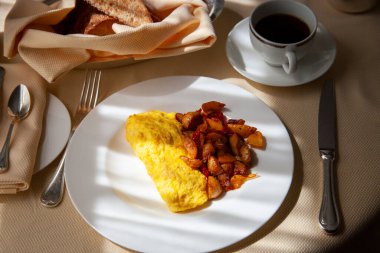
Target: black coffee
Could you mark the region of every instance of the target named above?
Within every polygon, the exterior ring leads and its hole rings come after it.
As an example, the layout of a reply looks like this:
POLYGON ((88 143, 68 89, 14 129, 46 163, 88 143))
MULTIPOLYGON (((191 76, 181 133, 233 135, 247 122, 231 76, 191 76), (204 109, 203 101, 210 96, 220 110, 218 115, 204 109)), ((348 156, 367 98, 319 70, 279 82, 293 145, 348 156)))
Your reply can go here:
POLYGON ((295 43, 303 40, 310 35, 310 31, 308 26, 304 22, 297 18, 293 16, 285 14, 274 14, 263 18, 257 22, 255 28, 256 32, 266 39, 278 43, 282 43, 286 44, 295 43))

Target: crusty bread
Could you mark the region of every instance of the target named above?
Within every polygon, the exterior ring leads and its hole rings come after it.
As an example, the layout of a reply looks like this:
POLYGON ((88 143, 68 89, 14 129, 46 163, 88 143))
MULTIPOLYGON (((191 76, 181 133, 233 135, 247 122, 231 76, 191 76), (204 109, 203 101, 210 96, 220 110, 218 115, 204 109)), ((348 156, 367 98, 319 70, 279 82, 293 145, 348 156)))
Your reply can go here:
POLYGON ((93 13, 90 18, 88 24, 84 28, 83 34, 89 34, 101 36, 112 34, 114 33, 113 28, 112 30, 112 25, 118 21, 114 18, 109 16, 101 13, 93 13))
POLYGON ((54 27, 57 32, 63 34, 71 34, 76 33, 89 34, 101 36, 112 34, 115 34, 111 26, 115 23, 123 24, 135 27, 147 23, 153 22, 150 13, 141 0, 77 0, 75 8, 66 16, 67 17, 54 27))
POLYGON ((109 16, 101 12, 86 2, 82 0, 76 0, 76 7, 58 24, 53 27, 58 33, 65 34, 78 34, 76 33, 85 34, 89 34, 101 36, 112 34, 114 34, 112 27, 112 23, 118 23, 119 21, 115 18, 109 16))
POLYGON ((84 0, 92 6, 104 13, 112 17, 118 19, 122 23, 129 26, 136 27, 140 25, 153 22, 152 18, 149 11, 145 5, 142 0, 84 0))

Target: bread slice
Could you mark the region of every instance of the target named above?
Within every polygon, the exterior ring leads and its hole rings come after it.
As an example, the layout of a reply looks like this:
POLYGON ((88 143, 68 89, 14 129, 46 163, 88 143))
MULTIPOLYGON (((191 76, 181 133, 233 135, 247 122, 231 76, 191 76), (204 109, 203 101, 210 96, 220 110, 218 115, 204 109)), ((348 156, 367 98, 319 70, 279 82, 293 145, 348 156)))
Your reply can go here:
POLYGON ((112 28, 113 23, 120 23, 117 19, 107 15, 101 12, 83 0, 77 0, 76 6, 61 22, 54 26, 54 28, 58 33, 63 34, 89 34, 101 36, 107 35, 115 33, 112 28))
POLYGON ((87 24, 84 28, 83 34, 89 34, 101 36, 112 34, 114 34, 114 32, 112 28, 112 25, 118 21, 114 18, 109 16, 101 13, 93 13, 90 17, 90 18, 87 24))
POLYGON ((153 22, 152 18, 149 11, 142 0, 84 0, 94 7, 100 11, 108 15, 117 19, 122 23, 129 26, 136 27, 140 25, 153 22))

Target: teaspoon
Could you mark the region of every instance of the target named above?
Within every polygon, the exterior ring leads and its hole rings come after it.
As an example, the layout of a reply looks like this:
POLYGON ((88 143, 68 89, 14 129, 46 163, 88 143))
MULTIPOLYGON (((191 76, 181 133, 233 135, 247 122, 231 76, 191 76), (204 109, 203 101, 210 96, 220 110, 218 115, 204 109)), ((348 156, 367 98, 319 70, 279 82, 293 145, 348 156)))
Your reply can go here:
POLYGON ((9 99, 8 104, 8 113, 12 120, 7 132, 6 140, 2 149, 0 153, 0 173, 4 172, 8 169, 9 165, 9 146, 12 134, 14 124, 23 119, 29 114, 31 101, 30 96, 28 89, 24 84, 19 84, 13 91, 9 99))

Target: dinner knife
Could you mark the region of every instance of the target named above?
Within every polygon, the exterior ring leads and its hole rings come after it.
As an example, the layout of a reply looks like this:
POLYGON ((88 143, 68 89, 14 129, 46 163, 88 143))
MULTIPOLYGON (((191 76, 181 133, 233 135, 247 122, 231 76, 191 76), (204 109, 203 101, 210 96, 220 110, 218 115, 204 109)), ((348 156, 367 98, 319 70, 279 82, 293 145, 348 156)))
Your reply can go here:
POLYGON ((340 225, 340 217, 336 199, 334 171, 334 161, 337 149, 336 144, 336 112, 335 89, 334 80, 327 80, 322 89, 320 100, 318 122, 318 138, 320 154, 323 162, 323 191, 322 200, 319 217, 319 221, 320 225, 327 233, 331 234, 336 233, 340 225))
POLYGON ((1 103, 1 95, 2 97, 1 93, 4 92, 1 90, 3 90, 2 86, 3 86, 4 77, 5 73, 5 69, 4 68, 0 66, 0 113, 1 111, 1 106, 2 108, 1 103))
POLYGON ((3 82, 5 73, 5 69, 4 68, 0 66, 0 89, 2 89, 3 82))

